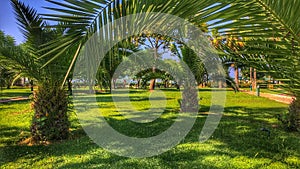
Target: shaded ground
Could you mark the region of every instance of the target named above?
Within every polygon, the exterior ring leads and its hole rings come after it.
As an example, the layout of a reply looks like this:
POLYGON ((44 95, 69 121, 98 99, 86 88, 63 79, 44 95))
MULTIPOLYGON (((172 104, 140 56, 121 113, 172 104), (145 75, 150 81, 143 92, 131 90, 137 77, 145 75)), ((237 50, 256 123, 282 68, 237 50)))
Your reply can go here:
POLYGON ((0 92, 0 103, 5 103, 15 101, 19 101, 28 100, 30 95, 32 94, 30 88, 22 88, 18 87, 20 88, 5 89, 1 89, 0 92))
POLYGON ((15 98, 4 99, 0 99, 0 103, 5 103, 19 101, 29 100, 29 97, 13 97, 15 98))

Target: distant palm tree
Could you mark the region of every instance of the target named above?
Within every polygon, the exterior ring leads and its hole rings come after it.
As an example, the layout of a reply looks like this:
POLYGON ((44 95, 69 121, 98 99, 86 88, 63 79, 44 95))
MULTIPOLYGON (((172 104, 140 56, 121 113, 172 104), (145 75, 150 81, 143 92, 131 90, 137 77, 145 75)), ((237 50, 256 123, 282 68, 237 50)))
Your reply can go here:
MULTIPOLYGON (((63 2, 59 2, 52 0, 46 0, 61 7, 54 8, 47 8, 61 13, 44 15, 48 19, 68 23, 62 26, 69 28, 65 35, 49 43, 48 52, 44 55, 54 58, 53 53, 57 54, 61 51, 77 45, 78 49, 83 44, 96 32, 104 25, 115 19, 132 14, 147 12, 158 12, 171 14, 188 20, 196 25, 207 24, 208 30, 217 29, 221 36, 227 36, 233 38, 241 38, 245 47, 241 50, 229 50, 225 52, 234 54, 236 62, 245 63, 259 70, 264 70, 269 72, 275 79, 279 79, 286 84, 285 88, 291 91, 296 95, 300 95, 300 51, 300 18, 297 14, 300 8, 300 1, 292 0, 190 0, 149 0, 145 1, 141 0, 112 0, 100 1, 94 0, 80 1, 70 0, 63 2)), ((111 31, 106 30, 97 33, 105 35, 109 35, 111 31)))
MULTIPOLYGON (((189 20, 197 25, 208 23, 209 31, 213 28, 219 30, 221 35, 227 35, 233 38, 247 38, 247 44, 251 50, 244 50, 242 55, 236 59, 254 64, 254 67, 266 69, 267 68, 271 71, 284 68, 287 71, 292 72, 284 74, 278 72, 278 77, 284 77, 291 85, 291 89, 298 86, 297 76, 293 75, 294 69, 284 66, 289 64, 284 62, 290 61, 289 58, 297 58, 299 54, 297 51, 300 40, 299 36, 299 18, 295 15, 300 7, 299 1, 269 0, 251 0, 247 1, 243 0, 212 0, 208 1, 202 0, 169 0, 167 3, 162 0, 150 0, 146 1, 132 0, 125 1, 120 0, 100 2, 95 0, 83 1, 76 1, 60 2, 47 0, 52 3, 61 6, 61 8, 48 8, 61 13, 44 15, 47 19, 69 23, 63 26, 71 29, 65 36, 50 43, 52 47, 46 55, 51 55, 51 53, 68 48, 68 46, 83 44, 87 41, 88 37, 92 36, 99 28, 112 20, 112 18, 116 19, 131 14, 145 12, 162 12, 172 14, 189 20), (281 39, 277 43, 277 49, 268 50, 265 45, 274 44, 274 41, 270 41, 270 38, 275 39, 281 39), (279 64, 275 62, 278 59, 283 59, 284 63, 279 64), (259 55, 264 55, 265 59, 263 61, 259 55), (253 44, 264 44, 264 46, 258 46, 253 44), (272 64, 272 67, 267 67, 266 64, 272 64), (71 39, 73 43, 65 43, 71 39)), ((104 31, 103 34, 110 33, 104 31)))

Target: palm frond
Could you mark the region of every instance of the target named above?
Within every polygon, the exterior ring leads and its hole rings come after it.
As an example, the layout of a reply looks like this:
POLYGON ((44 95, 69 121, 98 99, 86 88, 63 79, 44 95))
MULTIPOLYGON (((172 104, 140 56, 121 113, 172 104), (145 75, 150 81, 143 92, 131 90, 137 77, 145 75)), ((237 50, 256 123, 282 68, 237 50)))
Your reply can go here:
MULTIPOLYGON (((168 13, 188 20, 198 25, 206 23, 208 26, 208 30, 217 29, 221 36, 229 36, 238 38, 242 38, 247 48, 242 50, 227 51, 226 55, 233 54, 237 61, 244 62, 251 64, 255 67, 266 70, 270 72, 274 71, 278 73, 278 77, 283 77, 290 80, 294 87, 298 83, 297 76, 300 77, 299 71, 294 71, 300 69, 298 65, 299 51, 299 34, 300 30, 299 19, 297 13, 300 6, 300 1, 274 0, 223 0, 219 1, 215 0, 171 0, 167 1, 161 0, 105 0, 101 1, 97 0, 84 0, 80 1, 70 0, 59 2, 52 0, 48 1, 61 7, 47 9, 59 12, 59 14, 50 14, 44 15, 46 19, 64 23, 64 27, 69 30, 60 38, 47 44, 46 52, 44 56, 52 55, 75 44, 83 44, 96 32, 105 25, 115 19, 132 14, 154 12, 168 13), (280 58, 287 62, 277 63, 280 58), (289 64, 291 60, 296 61, 289 64), (73 42, 68 43, 72 38, 73 42), (270 45, 275 46, 270 49, 270 45), (283 73, 283 70, 288 73, 283 73)), ((112 38, 112 32, 108 28, 98 33, 103 34, 103 37, 112 38)), ((144 21, 136 20, 137 25, 142 24, 144 21)))
POLYGON ((36 45, 37 46, 42 43, 41 40, 42 39, 41 36, 44 36, 43 31, 41 28, 46 25, 45 24, 45 23, 37 13, 37 11, 35 9, 25 5, 24 3, 20 2, 17 0, 11 0, 11 3, 14 10, 14 13, 18 22, 16 23, 20 26, 19 27, 25 38, 26 39, 31 43, 36 45))

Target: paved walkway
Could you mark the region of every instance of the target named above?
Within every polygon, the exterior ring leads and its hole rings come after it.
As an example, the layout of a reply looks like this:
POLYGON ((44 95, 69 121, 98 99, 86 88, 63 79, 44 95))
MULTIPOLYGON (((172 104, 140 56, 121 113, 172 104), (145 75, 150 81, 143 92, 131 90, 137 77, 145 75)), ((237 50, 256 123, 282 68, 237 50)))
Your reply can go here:
POLYGON ((29 100, 29 98, 27 97, 13 97, 15 98, 4 99, 0 99, 0 103, 5 103, 17 101, 29 100))
MULTIPOLYGON (((260 97, 263 97, 268 98, 275 101, 287 104, 290 104, 293 100, 294 97, 288 95, 280 94, 276 94, 264 93, 260 93, 260 97)), ((242 92, 247 93, 252 95, 256 95, 256 92, 245 90, 241 91, 242 92)))

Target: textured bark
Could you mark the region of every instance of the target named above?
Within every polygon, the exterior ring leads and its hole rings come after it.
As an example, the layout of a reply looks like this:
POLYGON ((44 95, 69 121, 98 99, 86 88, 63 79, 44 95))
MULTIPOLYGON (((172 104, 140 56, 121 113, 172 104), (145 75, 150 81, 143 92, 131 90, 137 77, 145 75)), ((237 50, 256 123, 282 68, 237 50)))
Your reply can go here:
POLYGON ((70 124, 68 120, 68 114, 67 116, 68 106, 68 97, 66 92, 63 88, 62 90, 59 85, 55 86, 49 86, 43 85, 38 87, 37 91, 34 92, 34 99, 32 105, 34 109, 34 115, 32 121, 31 130, 32 138, 36 141, 62 140, 67 138, 69 134, 69 130, 70 124))
MULTIPOLYGON (((149 88, 150 90, 154 90, 155 88, 155 80, 157 79, 151 79, 149 88)), ((155 60, 156 60, 158 56, 157 49, 155 49, 154 56, 155 60)), ((156 69, 154 65, 152 68, 152 72, 155 73, 155 69, 156 69)))
POLYGON ((235 82, 238 89, 239 89, 239 72, 238 67, 235 67, 235 82))
POLYGON ((254 90, 255 89, 257 88, 257 78, 256 69, 254 69, 253 78, 253 86, 252 84, 254 90))

